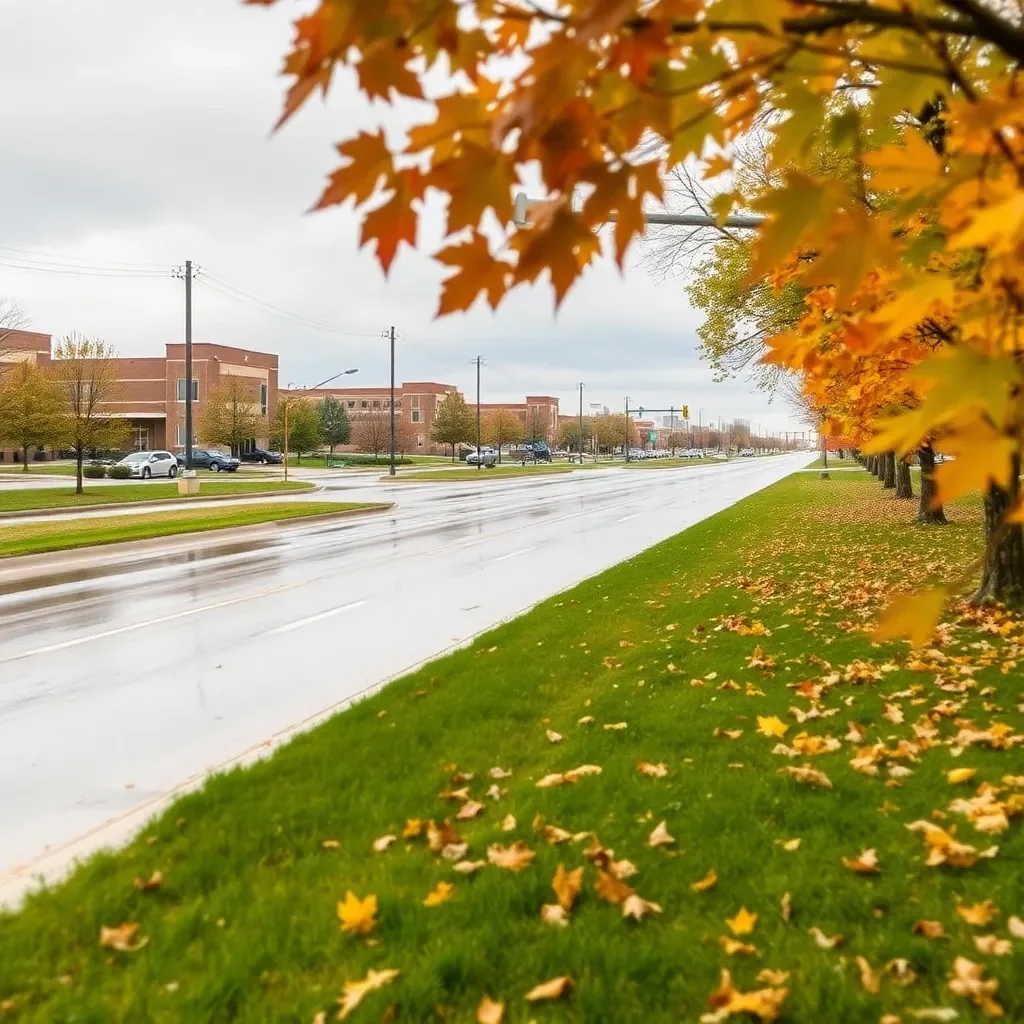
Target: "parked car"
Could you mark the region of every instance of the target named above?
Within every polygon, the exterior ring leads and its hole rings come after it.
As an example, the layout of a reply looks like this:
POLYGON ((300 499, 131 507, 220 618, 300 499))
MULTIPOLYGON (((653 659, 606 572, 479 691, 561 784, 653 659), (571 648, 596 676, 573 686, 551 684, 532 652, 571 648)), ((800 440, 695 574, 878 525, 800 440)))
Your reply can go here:
POLYGON ((158 450, 133 452, 116 464, 128 467, 132 478, 147 479, 160 476, 176 477, 178 472, 178 464, 174 455, 167 451, 158 450))
MULTIPOLYGON (((217 472, 223 471, 232 472, 237 470, 240 464, 240 460, 232 456, 223 454, 215 450, 192 448, 192 469, 208 469, 217 472)), ((182 468, 186 467, 184 453, 177 455, 177 465, 182 468)))
POLYGON ((467 465, 475 466, 479 464, 485 468, 492 468, 497 464, 498 456, 495 449, 487 447, 482 447, 481 449, 472 451, 467 455, 466 460, 467 465))
POLYGON ((283 456, 281 452, 262 450, 264 449, 255 448, 241 454, 241 461, 250 463, 278 465, 283 463, 283 456))
POLYGON ((530 461, 537 462, 552 462, 552 453, 546 441, 527 441, 522 444, 519 449, 518 456, 523 465, 530 461))
POLYGON ((740 451, 741 457, 755 457, 755 452, 753 448, 745 448, 740 451))

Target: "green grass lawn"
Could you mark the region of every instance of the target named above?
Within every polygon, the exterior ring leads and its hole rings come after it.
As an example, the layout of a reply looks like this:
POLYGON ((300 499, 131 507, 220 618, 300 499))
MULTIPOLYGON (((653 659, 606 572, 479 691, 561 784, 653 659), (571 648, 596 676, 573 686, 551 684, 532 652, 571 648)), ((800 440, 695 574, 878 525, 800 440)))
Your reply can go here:
MULTIPOLYGON (((399 465, 430 465, 441 464, 448 461, 447 457, 441 456, 407 455, 403 456, 397 456, 399 465)), ((288 459, 288 465, 309 468, 326 468, 326 455, 303 455, 300 463, 293 453, 288 459)), ((372 461, 372 455, 356 454, 360 460, 367 459, 371 460, 368 465, 361 462, 345 468, 362 469, 371 468, 375 465, 387 466, 389 461, 388 453, 379 456, 377 464, 372 461)), ((346 462, 352 454, 338 452, 334 458, 346 462)))
POLYGON ((0 558, 33 553, 38 553, 243 526, 385 506, 326 502, 276 502, 205 509, 201 506, 185 510, 131 515, 116 515, 74 520, 59 520, 0 527, 0 558))
POLYGON ((674 458, 631 460, 629 464, 630 468, 675 468, 688 466, 724 463, 727 459, 703 458, 688 459, 679 457, 674 458))
MULTIPOLYGON (((0 511, 30 511, 44 509, 86 507, 96 505, 160 500, 188 502, 195 499, 178 494, 176 481, 166 483, 132 482, 95 486, 86 481, 84 494, 78 496, 73 489, 30 489, 0 490, 0 511)), ((243 481, 226 479, 209 480, 203 479, 199 496, 229 496, 256 493, 300 492, 314 490, 313 485, 305 482, 264 480, 243 481)))
MULTIPOLYGON (((201 791, 181 799, 121 852, 96 855, 64 884, 30 897, 22 912, 0 917, 0 996, 22 1021, 308 1022, 333 1018, 344 983, 387 968, 401 973, 351 1014, 354 1021, 471 1021, 484 994, 506 1003, 506 1022, 697 1022, 726 967, 741 990, 786 989, 779 1020, 807 1024, 876 1024, 887 1013, 909 1024, 916 1009, 951 1008, 962 1022, 983 1020, 980 1010, 946 986, 956 956, 981 964, 1009 1021, 1024 1019, 1024 941, 1013 938, 1006 957, 978 951, 1006 941, 1011 914, 1024 915, 1024 840, 1018 816, 999 835, 977 830, 951 803, 991 784, 996 802, 1021 810, 1021 658, 1024 627, 1019 619, 951 614, 930 650, 914 655, 901 643, 871 646, 870 626, 888 589, 954 575, 978 553, 978 503, 949 507, 952 526, 937 529, 912 526, 916 502, 898 503, 865 474, 796 475, 432 663, 289 744, 265 762, 213 778, 201 791), (998 855, 964 868, 926 866, 924 839, 906 826, 923 819, 979 851, 998 844, 998 855), (464 876, 417 838, 400 838, 408 821, 448 818, 479 870, 464 876), (564 929, 540 920, 558 866, 582 871, 582 890, 564 929), (375 928, 366 936, 343 933, 335 907, 350 892, 379 901, 375 928), (600 883, 607 897, 622 899, 624 883, 662 909, 632 921, 596 890, 600 863, 625 876, 629 860, 637 874, 600 883), (519 874, 489 863, 488 846, 519 842, 536 855, 519 874), (130 953, 100 947, 100 928, 134 923, 146 945, 130 953), (531 987, 566 974, 575 988, 557 1003, 526 1003, 531 987), (832 788, 804 784, 779 770, 808 766, 826 774, 832 788), (537 782, 583 764, 602 769, 550 789, 537 782), (876 849, 879 872, 861 875, 842 863, 876 849), (429 908, 423 901, 441 881, 454 885, 450 900, 429 908), (991 924, 972 927, 957 909, 984 916, 984 900, 994 903, 991 924), (750 933, 733 936, 727 918, 742 930, 741 907, 758 916, 750 933), (917 921, 941 922, 945 938, 914 934, 917 921), (977 770, 970 783, 950 784, 945 773, 957 767, 977 770), (730 956, 722 937, 754 947, 730 956), (135 887, 156 872, 163 882, 147 892, 135 887), (662 823, 674 842, 652 848, 662 823), (842 944, 822 949, 810 928, 842 944), (713 870, 718 881, 701 892, 693 888, 713 870), (388 835, 400 837, 380 853, 372 843, 388 835)), ((345 673, 343 658, 324 669, 345 673)))
POLYGON ((596 468, 592 465, 544 464, 529 464, 525 466, 517 464, 502 464, 491 468, 467 466, 463 464, 456 464, 456 468, 426 472, 406 471, 398 473, 395 479, 400 481, 419 482, 433 482, 472 481, 485 478, 491 479, 539 475, 564 474, 583 468, 596 468))
POLYGON ((22 463, 0 463, 0 474, 20 473, 24 474, 47 475, 75 476, 76 469, 74 464, 46 462, 29 462, 29 467, 26 472, 22 463))

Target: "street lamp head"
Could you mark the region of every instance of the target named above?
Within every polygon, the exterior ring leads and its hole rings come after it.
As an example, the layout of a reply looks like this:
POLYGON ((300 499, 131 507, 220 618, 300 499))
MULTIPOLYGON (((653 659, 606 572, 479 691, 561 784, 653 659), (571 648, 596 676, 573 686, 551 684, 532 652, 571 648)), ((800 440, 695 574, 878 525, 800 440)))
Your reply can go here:
POLYGON ((354 374, 358 372, 358 368, 352 368, 344 371, 343 375, 347 375, 354 374))

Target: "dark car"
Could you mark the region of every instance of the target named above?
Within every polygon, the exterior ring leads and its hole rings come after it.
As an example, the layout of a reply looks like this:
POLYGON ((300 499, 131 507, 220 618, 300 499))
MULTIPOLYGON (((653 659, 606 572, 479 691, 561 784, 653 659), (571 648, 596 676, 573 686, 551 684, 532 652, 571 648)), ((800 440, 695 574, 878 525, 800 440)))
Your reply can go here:
MULTIPOLYGON (((214 450, 197 449, 192 449, 192 469, 206 469, 218 472, 222 471, 233 472, 237 470, 240 463, 238 459, 232 456, 226 455, 214 450)), ((178 466, 185 468, 185 457, 183 453, 177 455, 178 466)))
POLYGON ((271 451, 255 448, 241 454, 241 461, 250 463, 278 465, 283 463, 283 455, 279 452, 271 451))
POLYGON ((552 462, 552 453, 546 441, 530 441, 523 443, 520 447, 520 460, 524 465, 528 462, 552 462))

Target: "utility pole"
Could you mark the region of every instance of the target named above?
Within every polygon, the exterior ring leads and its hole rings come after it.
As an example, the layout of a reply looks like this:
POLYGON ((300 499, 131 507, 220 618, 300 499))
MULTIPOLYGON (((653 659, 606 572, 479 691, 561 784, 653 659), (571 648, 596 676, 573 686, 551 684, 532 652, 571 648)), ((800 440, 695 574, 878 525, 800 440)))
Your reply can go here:
POLYGON ((192 380, 192 283, 193 272, 191 260, 186 260, 184 277, 185 287, 185 416, 184 428, 185 432, 184 446, 185 471, 192 471, 192 441, 193 437, 192 414, 193 389, 192 380))
POLYGON ((627 395, 625 402, 624 440, 624 447, 625 459, 627 463, 630 461, 629 440, 630 440, 629 419, 629 398, 627 395))
POLYGON ((289 443, 289 422, 288 422, 290 402, 289 398, 284 398, 283 424, 284 460, 284 481, 288 483, 288 465, 289 443))
POLYGON ((579 460, 581 467, 584 461, 583 456, 583 391, 585 386, 583 382, 579 382, 578 386, 579 390, 579 434, 578 438, 579 446, 579 460))
POLYGON ((395 406, 395 328, 393 324, 389 331, 390 337, 390 455, 389 476, 394 477, 396 473, 395 457, 396 451, 395 406))
POLYGON ((477 461, 476 466, 478 470, 482 469, 481 442, 481 369, 482 357, 478 355, 474 361, 476 365, 476 441, 477 461))

